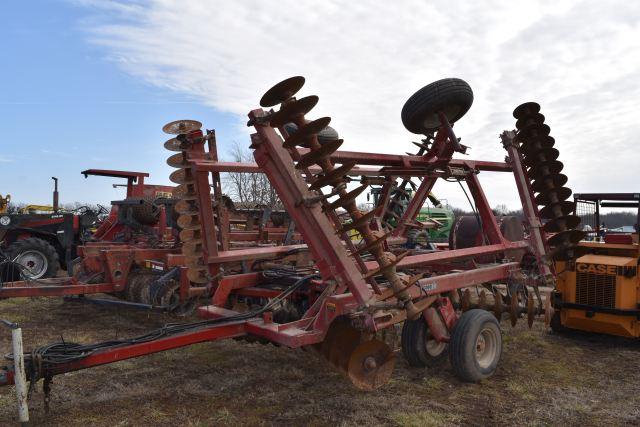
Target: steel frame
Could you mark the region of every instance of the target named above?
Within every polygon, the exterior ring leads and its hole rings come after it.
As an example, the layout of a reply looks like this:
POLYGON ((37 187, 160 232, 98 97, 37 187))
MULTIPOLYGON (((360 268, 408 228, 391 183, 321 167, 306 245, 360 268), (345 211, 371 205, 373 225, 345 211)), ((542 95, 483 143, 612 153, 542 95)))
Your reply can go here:
MULTIPOLYGON (((198 189, 204 252, 211 280, 206 286, 191 288, 185 275, 184 256, 171 250, 156 251, 119 245, 100 247, 94 261, 107 265, 108 282, 94 285, 81 284, 72 279, 63 286, 28 287, 12 286, 0 289, 0 297, 11 296, 36 295, 52 295, 57 288, 61 294, 119 291, 123 289, 128 268, 134 261, 162 258, 167 266, 181 266, 181 294, 212 294, 211 305, 199 308, 199 314, 205 318, 216 319, 227 318, 239 313, 228 308, 230 298, 237 295, 271 298, 277 295, 275 291, 261 286, 264 280, 260 272, 232 275, 220 275, 220 266, 227 262, 276 258, 291 251, 309 249, 322 278, 313 282, 313 302, 299 320, 281 324, 275 323, 269 313, 243 321, 206 326, 199 329, 141 344, 126 345, 97 351, 78 362, 59 365, 52 374, 81 369, 201 342, 250 334, 293 349, 322 342, 333 320, 342 316, 350 316, 363 329, 373 333, 407 319, 407 310, 397 309, 398 301, 392 289, 366 280, 367 274, 380 266, 375 262, 358 262, 338 236, 316 195, 309 191, 302 174, 294 168, 290 153, 282 146, 283 140, 267 120, 269 113, 259 109, 248 114, 256 132, 251 137, 256 164, 219 162, 210 153, 215 151, 215 139, 210 134, 195 133, 189 136, 191 145, 186 157, 198 189), (279 246, 233 250, 218 250, 218 235, 209 193, 210 177, 226 171, 266 173, 307 245, 279 246), (203 149, 206 141, 210 147, 208 153, 203 149)), ((483 232, 487 239, 487 246, 407 255, 398 264, 397 269, 410 268, 439 273, 418 280, 406 289, 418 310, 423 311, 434 305, 446 305, 451 291, 475 285, 516 280, 520 269, 519 263, 510 261, 482 266, 472 263, 461 270, 458 261, 479 259, 483 256, 501 254, 512 249, 527 249, 540 260, 544 259, 545 247, 532 193, 516 147, 505 142, 509 163, 450 159, 457 141, 451 127, 443 125, 436 136, 436 144, 445 150, 436 155, 414 156, 336 151, 329 157, 333 163, 358 162, 351 175, 398 177, 426 177, 402 219, 405 224, 412 223, 436 179, 453 176, 467 183, 481 219, 483 232), (477 177, 480 171, 513 172, 532 238, 515 242, 506 241, 501 232, 477 177)), ((0 372, 0 385, 12 383, 11 368, 0 372)), ((404 236, 407 227, 401 226, 393 233, 398 237, 404 236)), ((447 316, 447 326, 452 327, 456 317, 447 316)), ((297 149, 293 155, 308 154, 307 149, 297 149)), ((445 341, 450 337, 445 332, 438 340, 445 341)))

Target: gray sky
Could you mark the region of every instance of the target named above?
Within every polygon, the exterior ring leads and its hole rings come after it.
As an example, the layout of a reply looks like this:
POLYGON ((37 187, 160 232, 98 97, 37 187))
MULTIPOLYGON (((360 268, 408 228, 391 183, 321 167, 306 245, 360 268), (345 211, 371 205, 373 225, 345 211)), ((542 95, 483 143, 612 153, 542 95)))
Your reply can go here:
MULTIPOLYGON (((470 158, 501 161, 505 153, 498 141, 500 131, 514 127, 513 108, 524 101, 540 102, 569 178, 568 186, 577 192, 596 191, 640 191, 637 179, 639 121, 636 117, 640 90, 640 2, 636 1, 388 1, 249 1, 151 0, 132 3, 77 1, 95 11, 85 23, 89 41, 107 48, 110 60, 119 64, 123 70, 150 83, 188 95, 223 112, 236 114, 239 139, 248 142, 249 129, 244 127, 246 113, 257 106, 262 93, 273 84, 291 75, 303 75, 308 79, 301 95, 317 94, 321 101, 308 117, 332 116, 332 124, 345 140, 344 150, 404 153, 417 138, 404 129, 399 117, 402 105, 413 92, 432 81, 446 77, 459 77, 470 83, 476 97, 470 112, 455 126, 465 145, 471 146, 470 158)), ((492 204, 519 205, 511 176, 484 174, 480 175, 492 204)), ((435 189, 460 207, 467 204, 452 186, 435 189)))

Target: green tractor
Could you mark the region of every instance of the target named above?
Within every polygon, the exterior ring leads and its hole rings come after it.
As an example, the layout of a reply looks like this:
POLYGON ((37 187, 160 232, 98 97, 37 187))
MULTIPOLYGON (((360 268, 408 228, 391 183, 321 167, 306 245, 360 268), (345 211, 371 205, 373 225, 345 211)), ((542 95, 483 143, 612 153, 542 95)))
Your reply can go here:
MULTIPOLYGON (((415 240, 424 245, 424 237, 428 237, 428 242, 435 243, 444 243, 449 241, 449 236, 455 217, 453 211, 446 201, 442 201, 431 193, 428 196, 428 203, 421 208, 416 219, 421 222, 435 221, 439 226, 425 231, 415 230, 410 230, 407 237, 411 241, 415 240)), ((397 186, 392 192, 387 210, 383 218, 383 223, 393 229, 396 225, 398 220, 405 211, 414 193, 412 188, 403 189, 397 186)), ((374 204, 378 204, 382 189, 382 187, 372 187, 371 192, 374 204)))

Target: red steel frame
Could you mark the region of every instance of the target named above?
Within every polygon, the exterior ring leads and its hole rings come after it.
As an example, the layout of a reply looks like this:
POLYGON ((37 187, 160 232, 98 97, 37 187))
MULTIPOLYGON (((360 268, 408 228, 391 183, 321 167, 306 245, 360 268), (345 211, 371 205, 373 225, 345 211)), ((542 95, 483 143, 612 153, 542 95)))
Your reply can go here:
MULTIPOLYGON (((395 301, 390 289, 376 289, 364 281, 362 273, 337 236, 332 225, 317 203, 304 203, 313 198, 299 172, 295 170, 288 153, 282 146, 282 139, 273 128, 261 120, 266 114, 263 110, 254 110, 249 114, 257 132, 251 136, 257 165, 246 163, 223 163, 206 156, 202 150, 190 150, 188 159, 202 196, 200 206, 210 207, 209 192, 209 174, 226 171, 265 172, 308 245, 323 279, 313 282, 319 292, 327 290, 300 320, 283 324, 274 323, 268 314, 245 321, 214 325, 141 344, 128 345, 97 351, 80 361, 59 365, 53 373, 68 372, 200 342, 251 334, 288 347, 300 347, 321 342, 331 323, 338 316, 355 313, 364 307, 375 307, 379 301, 395 301)), ((505 143, 509 156, 509 163, 451 159, 452 151, 447 148, 441 156, 411 156, 337 151, 330 158, 340 163, 356 160, 359 166, 351 173, 360 175, 411 176, 426 177, 403 218, 408 222, 412 221, 436 179, 451 174, 453 167, 467 183, 477 207, 488 243, 484 246, 405 256, 397 268, 436 266, 445 271, 449 263, 525 248, 532 252, 538 259, 544 259, 545 247, 539 244, 540 228, 532 193, 517 148, 505 143), (502 236, 476 175, 482 171, 514 172, 518 190, 532 233, 533 241, 509 242, 502 236)), ((442 294, 465 287, 510 279, 521 268, 516 261, 498 264, 455 271, 418 280, 408 291, 420 309, 425 310, 442 294)), ((127 274, 116 274, 134 261, 153 256, 163 256, 168 266, 182 266, 182 255, 170 251, 152 255, 149 251, 116 246, 99 250, 100 255, 109 266, 110 283, 92 285, 70 284, 68 292, 87 293, 87 289, 99 292, 122 290, 127 274)), ((210 285, 214 291, 211 305, 199 309, 201 316, 207 318, 223 318, 239 313, 225 308, 231 295, 246 295, 272 297, 278 292, 259 287, 262 278, 259 272, 219 277, 210 285)), ((218 252, 213 210, 203 210, 202 230, 207 239, 206 257, 212 276, 217 275, 221 262, 274 257, 293 249, 303 249, 305 245, 285 246, 218 252)), ((365 315, 364 325, 373 332, 406 319, 406 312, 397 314, 365 315)), ((11 369, 0 370, 0 385, 13 383, 11 369)), ((435 140, 444 145, 452 134, 452 129, 446 129, 446 138, 442 128, 435 140)), ((376 262, 365 262, 364 267, 369 270, 378 267, 376 262)), ((12 287, 15 296, 23 296, 21 287, 12 287)), ((404 233, 401 227, 396 234, 404 233)))

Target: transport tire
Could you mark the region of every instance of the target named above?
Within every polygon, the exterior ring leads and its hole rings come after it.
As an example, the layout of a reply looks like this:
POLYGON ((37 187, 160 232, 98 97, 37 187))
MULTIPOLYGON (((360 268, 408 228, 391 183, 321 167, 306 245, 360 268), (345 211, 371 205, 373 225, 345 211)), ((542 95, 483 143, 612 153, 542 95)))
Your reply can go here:
POLYGON ((446 359, 448 345, 445 343, 439 343, 432 337, 425 319, 421 318, 414 320, 405 320, 402 330, 401 341, 402 352, 409 365, 413 367, 423 367, 434 366, 439 364, 446 359))
POLYGON ((27 279, 38 279, 55 277, 60 267, 59 257, 55 247, 48 242, 39 238, 31 237, 26 239, 17 241, 10 245, 7 252, 11 260, 13 260, 24 267, 23 274, 27 279))
POLYGON ((495 372, 502 353, 502 337, 499 324, 495 317, 487 311, 479 309, 472 309, 462 314, 454 328, 449 345, 449 358, 455 374, 461 380, 467 382, 476 382, 489 377, 495 372))
POLYGON ((443 112, 451 124, 463 117, 473 103, 473 93, 471 87, 463 80, 456 78, 446 78, 432 83, 415 92, 406 102, 402 109, 401 116, 403 124, 408 131, 417 134, 426 134, 437 130, 440 126, 438 112, 443 112))

